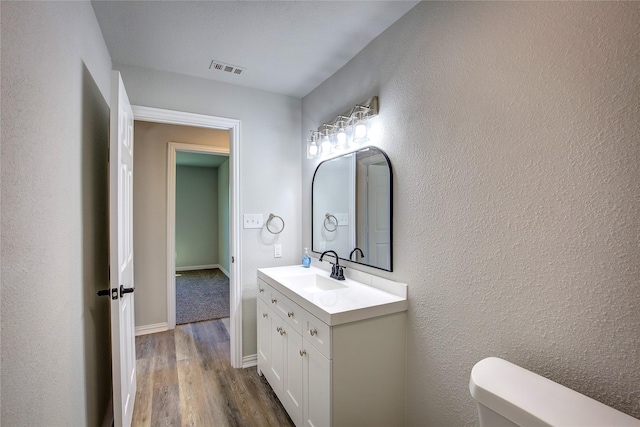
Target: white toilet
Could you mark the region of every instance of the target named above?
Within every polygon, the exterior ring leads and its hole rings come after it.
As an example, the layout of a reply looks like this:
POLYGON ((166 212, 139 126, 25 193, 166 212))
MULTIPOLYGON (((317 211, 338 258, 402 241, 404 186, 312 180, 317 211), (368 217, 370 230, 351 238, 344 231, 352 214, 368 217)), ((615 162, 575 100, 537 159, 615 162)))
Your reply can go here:
POLYGON ((471 394, 477 402, 480 423, 480 427, 546 426, 613 427, 640 426, 639 420, 568 388, 502 359, 493 356, 479 361, 472 369, 469 387, 471 394))

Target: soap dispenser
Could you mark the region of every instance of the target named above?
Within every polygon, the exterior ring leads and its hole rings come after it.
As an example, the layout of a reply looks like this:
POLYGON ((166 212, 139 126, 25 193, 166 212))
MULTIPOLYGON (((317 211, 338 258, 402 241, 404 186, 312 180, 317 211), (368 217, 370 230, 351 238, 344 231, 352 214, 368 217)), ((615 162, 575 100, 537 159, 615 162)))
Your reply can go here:
POLYGON ((311 259, 308 253, 308 248, 304 248, 304 252, 302 258, 302 266, 305 268, 309 268, 311 264, 311 259))

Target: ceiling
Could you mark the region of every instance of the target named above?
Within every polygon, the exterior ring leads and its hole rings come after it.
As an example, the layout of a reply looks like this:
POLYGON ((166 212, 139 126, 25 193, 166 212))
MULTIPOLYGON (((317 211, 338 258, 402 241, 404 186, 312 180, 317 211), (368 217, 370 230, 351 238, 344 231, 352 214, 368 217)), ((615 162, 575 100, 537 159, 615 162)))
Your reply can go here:
POLYGON ((341 68, 371 41, 419 2, 417 1, 323 1, 304 0, 288 1, 117 1, 93 0, 92 4, 113 62, 198 77, 302 98, 341 68), (213 60, 231 66, 232 72, 210 68, 213 60), (235 73, 236 66, 242 70, 240 74, 235 73))

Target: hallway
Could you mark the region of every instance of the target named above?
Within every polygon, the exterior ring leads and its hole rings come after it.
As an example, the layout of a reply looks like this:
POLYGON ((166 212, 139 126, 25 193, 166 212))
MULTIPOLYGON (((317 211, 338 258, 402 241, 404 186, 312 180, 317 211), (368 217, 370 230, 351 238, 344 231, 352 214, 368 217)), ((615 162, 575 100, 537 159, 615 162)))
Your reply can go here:
POLYGON ((137 371, 137 391, 132 425, 139 426, 293 426, 284 409, 264 379, 258 376, 256 368, 232 369, 230 365, 228 328, 229 318, 181 325, 174 330, 136 337, 137 371))

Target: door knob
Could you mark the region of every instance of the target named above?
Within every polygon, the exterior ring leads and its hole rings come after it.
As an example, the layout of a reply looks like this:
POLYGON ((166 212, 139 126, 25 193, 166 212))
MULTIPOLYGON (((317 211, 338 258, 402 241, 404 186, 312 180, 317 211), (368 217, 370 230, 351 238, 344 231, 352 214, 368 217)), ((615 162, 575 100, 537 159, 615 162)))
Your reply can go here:
POLYGON ((120 297, 123 297, 124 294, 129 293, 133 293, 134 291, 134 287, 129 288, 125 288, 122 284, 120 287, 120 297))

